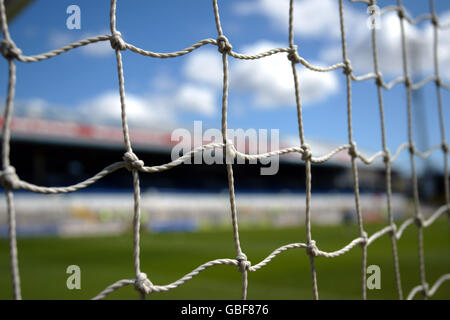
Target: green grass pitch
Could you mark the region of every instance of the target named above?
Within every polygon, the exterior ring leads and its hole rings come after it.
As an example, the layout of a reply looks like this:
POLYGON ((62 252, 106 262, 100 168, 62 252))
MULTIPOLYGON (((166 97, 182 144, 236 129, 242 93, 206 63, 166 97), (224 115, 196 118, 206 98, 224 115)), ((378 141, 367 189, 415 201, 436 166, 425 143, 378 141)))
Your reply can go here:
MULTIPOLYGON (((106 287, 119 279, 133 278, 132 237, 130 233, 119 236, 76 238, 38 238, 18 239, 19 258, 22 286, 23 299, 90 299, 106 287), (73 264, 81 267, 81 290, 68 290, 66 286, 66 267, 73 264)), ((218 258, 235 258, 231 227, 230 229, 187 233, 150 234, 142 231, 141 244, 141 267, 154 284, 163 285, 175 281, 204 262, 218 258)), ((248 299, 312 299, 312 293, 309 261, 304 249, 293 249, 281 254, 260 270, 249 273, 248 299)), ((319 293, 321 299, 360 299, 360 283, 361 249, 357 246, 345 255, 331 259, 320 257, 316 259, 319 293)), ((240 299, 241 289, 241 276, 236 267, 225 265, 210 268, 178 288, 166 292, 150 294, 147 299, 240 299)), ((242 248, 252 263, 256 264, 278 247, 292 242, 305 242, 304 226, 281 229, 240 228, 242 248)), ((438 220, 430 227, 425 229, 424 238, 427 281, 432 285, 440 275, 450 272, 450 246, 449 227, 445 217, 438 220)), ((396 299, 391 243, 387 234, 368 247, 368 265, 375 264, 381 267, 381 290, 368 290, 368 299, 396 299)), ((414 286, 419 284, 417 228, 413 225, 408 228, 398 243, 403 290, 405 297, 414 286)), ((333 251, 341 248, 358 235, 356 226, 313 226, 312 233, 320 250, 333 251)), ((0 244, 0 299, 12 299, 12 290, 7 239, 1 239, 0 244)), ((109 299, 139 299, 132 285, 121 289, 110 295, 109 299)), ((450 282, 445 282, 432 299, 450 299, 450 282)), ((383 225, 366 225, 369 236, 383 225)))

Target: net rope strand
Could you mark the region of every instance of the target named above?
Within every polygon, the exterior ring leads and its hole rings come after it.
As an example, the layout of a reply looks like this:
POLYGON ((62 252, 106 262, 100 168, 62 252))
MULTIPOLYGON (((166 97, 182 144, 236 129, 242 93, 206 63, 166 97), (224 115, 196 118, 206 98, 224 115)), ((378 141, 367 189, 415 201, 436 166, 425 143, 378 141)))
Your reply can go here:
MULTIPOLYGON (((398 299, 403 299, 398 253, 397 242, 408 227, 415 224, 418 229, 419 249, 419 274, 420 284, 411 289, 406 299, 412 299, 420 293, 426 298, 431 297, 445 281, 450 281, 450 273, 441 275, 430 289, 426 280, 423 241, 423 230, 433 224, 440 216, 447 214, 450 224, 450 201, 448 163, 448 147, 445 137, 442 90, 450 90, 450 85, 443 82, 440 76, 438 56, 438 30, 449 29, 450 24, 444 25, 440 23, 434 7, 434 0, 430 0, 430 12, 413 19, 406 14, 401 0, 396 5, 383 8, 381 14, 393 11, 398 13, 401 30, 401 40, 403 67, 403 75, 386 84, 379 69, 376 30, 372 29, 372 44, 374 72, 359 76, 353 73, 347 54, 343 0, 339 0, 339 10, 342 52, 343 61, 327 67, 315 66, 299 55, 297 46, 294 41, 293 23, 294 1, 289 0, 289 47, 272 49, 265 52, 244 55, 233 51, 231 45, 222 28, 217 0, 212 1, 214 18, 218 35, 217 39, 204 39, 180 51, 161 53, 144 50, 124 41, 116 26, 116 0, 110 2, 110 34, 87 38, 48 52, 32 56, 23 55, 10 36, 6 15, 4 0, 0 0, 0 17, 3 37, 0 50, 8 64, 8 81, 1 140, 2 166, 0 181, 4 188, 6 200, 11 273, 13 286, 13 299, 22 300, 18 258, 13 190, 21 189, 44 194, 69 193, 85 188, 117 170, 126 169, 131 173, 134 192, 133 239, 133 258, 135 278, 119 280, 100 292, 94 299, 102 299, 124 286, 133 285, 143 299, 150 293, 172 290, 209 268, 218 265, 229 265, 237 267, 242 276, 242 300, 247 298, 248 272, 254 272, 265 266, 280 254, 291 249, 305 249, 310 259, 312 280, 313 298, 319 299, 318 283, 314 260, 319 257, 334 258, 347 253, 358 245, 362 247, 361 297, 366 299, 366 280, 367 248, 378 239, 389 233, 391 240, 398 299), (27 63, 38 62, 99 41, 110 41, 112 48, 115 52, 121 109, 121 118, 125 152, 123 159, 108 166, 92 177, 71 186, 53 187, 38 186, 20 179, 10 161, 10 140, 16 81, 16 60, 27 63), (226 168, 228 181, 231 219, 236 257, 212 260, 201 265, 181 278, 167 285, 154 285, 141 269, 140 260, 140 196, 139 173, 155 173, 165 171, 182 164, 193 155, 211 149, 221 150, 227 159, 226 168), (153 58, 174 58, 188 54, 205 45, 216 45, 222 57, 223 72, 222 121, 223 143, 212 143, 201 146, 166 164, 146 166, 133 151, 128 128, 123 61, 121 51, 129 50, 135 53, 153 58), (299 153, 305 164, 306 200, 305 219, 306 243, 294 243, 285 245, 275 250, 259 263, 252 265, 243 251, 239 240, 238 217, 234 188, 233 168, 229 161, 236 158, 249 159, 261 159, 283 155, 290 153, 299 153), (245 154, 236 150, 232 141, 227 139, 226 132, 227 126, 229 79, 228 56, 236 59, 249 60, 259 59, 286 52, 292 66, 297 112, 300 145, 261 154, 245 154), (351 158, 356 210, 358 222, 359 236, 340 249, 328 252, 319 249, 311 233, 311 163, 325 163, 341 151, 347 151, 351 158), (315 72, 330 72, 342 68, 346 77, 347 99, 348 144, 340 146, 325 155, 315 156, 305 139, 299 82, 296 67, 298 63, 315 72), (380 117, 382 150, 369 157, 364 156, 358 152, 353 136, 352 119, 352 81, 366 81, 372 79, 376 82, 380 117), (368 165, 382 156, 385 166, 386 197, 389 225, 369 236, 365 233, 359 200, 357 159, 368 165), (422 151, 416 149, 412 135, 411 92, 419 89, 431 81, 435 82, 436 88, 441 144, 422 151), (437 149, 442 149, 444 161, 444 180, 445 202, 427 220, 421 214, 414 157, 428 158, 437 149), (412 82, 408 72, 404 23, 416 24, 424 20, 430 20, 433 25, 433 53, 434 73, 416 83, 412 82), (403 150, 409 150, 414 192, 414 217, 407 219, 397 228, 393 219, 391 203, 392 191, 391 165, 403 150), (400 145, 392 156, 387 148, 383 96, 382 90, 389 90, 399 83, 404 83, 407 94, 408 142, 400 145)), ((376 5, 376 0, 348 0, 369 5, 376 5)))
POLYGON ((296 66, 296 63, 301 62, 298 53, 298 47, 294 43, 293 19, 294 13, 294 1, 290 0, 289 7, 289 45, 292 52, 287 56, 291 63, 294 83, 297 112, 297 119, 298 123, 300 144, 303 151, 302 155, 302 159, 305 163, 305 184, 306 188, 305 211, 305 226, 307 246, 306 251, 309 257, 312 279, 313 299, 318 300, 319 298, 317 275, 314 259, 318 251, 315 241, 312 240, 311 227, 311 212, 310 208, 311 196, 311 161, 312 155, 310 146, 306 143, 304 134, 302 108, 300 94, 299 83, 296 66))
POLYGON ((367 297, 366 286, 367 246, 367 233, 364 231, 363 220, 359 198, 359 182, 357 164, 356 162, 357 154, 356 144, 353 139, 352 106, 352 81, 351 77, 352 69, 350 60, 348 59, 347 50, 347 45, 345 29, 344 16, 343 0, 339 0, 339 6, 340 28, 341 34, 342 56, 345 65, 344 72, 346 78, 347 100, 347 111, 348 133, 348 139, 350 147, 349 154, 351 157, 352 172, 353 178, 353 185, 358 225, 360 236, 364 241, 360 243, 362 250, 361 277, 361 284, 362 298, 364 301, 367 297))
MULTIPOLYGON (((382 146, 384 154, 385 172, 386 193, 387 209, 391 239, 391 242, 393 254, 394 269, 398 299, 403 301, 403 293, 402 288, 398 254, 396 234, 395 235, 396 226, 393 218, 391 202, 392 193, 391 174, 391 161, 390 152, 387 147, 386 138, 383 95, 382 84, 380 81, 376 81, 379 107, 381 130, 382 146)), ((381 74, 379 66, 378 55, 376 32, 376 28, 372 28, 371 37, 372 41, 373 61, 375 74, 377 75, 381 74)), ((372 6, 377 4, 375 0, 369 1, 372 6)))
MULTIPOLYGON (((434 65, 436 90, 437 96, 439 120, 439 124, 441 135, 442 144, 441 147, 443 152, 444 170, 444 181, 445 199, 446 203, 450 203, 450 190, 449 183, 448 160, 448 155, 449 149, 446 141, 444 119, 441 86, 442 88, 442 81, 440 77, 439 65, 438 56, 438 49, 439 39, 438 37, 439 21, 435 11, 434 0, 430 0, 430 9, 432 18, 433 28, 433 61, 434 65)), ((450 211, 447 212, 449 220, 449 226, 450 224, 450 211)))
POLYGON ((407 97, 407 110, 408 132, 408 137, 410 156, 414 203, 414 209, 415 219, 417 223, 418 231, 418 240, 419 272, 422 289, 423 298, 427 298, 427 290, 424 259, 423 236, 423 225, 422 221, 423 219, 420 204, 418 184, 418 180, 416 170, 415 161, 412 118, 412 99, 411 82, 408 67, 407 53, 405 29, 404 23, 405 19, 405 10, 403 6, 402 0, 397 1, 398 8, 397 12, 399 18, 400 28, 403 70, 405 82, 404 81, 407 97))

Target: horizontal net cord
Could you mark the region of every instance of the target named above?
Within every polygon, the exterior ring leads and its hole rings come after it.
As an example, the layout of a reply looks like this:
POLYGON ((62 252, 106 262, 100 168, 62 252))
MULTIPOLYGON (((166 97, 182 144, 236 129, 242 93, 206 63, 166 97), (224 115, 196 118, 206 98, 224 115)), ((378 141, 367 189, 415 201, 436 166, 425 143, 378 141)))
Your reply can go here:
MULTIPOLYGON (((433 21, 433 15, 431 14, 424 14, 420 15, 414 19, 410 17, 405 13, 404 12, 404 17, 406 21, 413 25, 417 24, 422 21, 426 20, 430 20, 433 21)), ((382 15, 388 13, 388 12, 397 11, 397 12, 401 10, 402 9, 395 5, 390 5, 381 9, 379 13, 382 15)), ((368 5, 372 5, 372 4, 371 0, 349 0, 350 2, 357 3, 364 3, 368 5)), ((450 27, 450 23, 444 25, 437 23, 437 27, 443 29, 449 28, 450 27)))
POLYGON ((105 298, 111 293, 115 291, 120 288, 130 285, 135 283, 135 279, 122 279, 124 280, 120 280, 109 286, 92 299, 93 300, 101 300, 105 298))
MULTIPOLYGON (((36 62, 51 58, 76 48, 97 42, 110 40, 112 36, 108 35, 101 35, 84 39, 45 53, 31 56, 26 56, 21 54, 16 57, 20 62, 36 62)), ((139 48, 131 44, 125 43, 125 47, 136 53, 146 56, 156 58, 175 58, 189 53, 207 44, 217 45, 217 40, 213 39, 206 39, 198 42, 189 47, 179 51, 167 53, 161 53, 148 51, 139 48)), ((245 60, 254 60, 264 58, 279 53, 289 53, 293 50, 289 48, 275 48, 265 52, 254 54, 241 54, 231 51, 226 53, 235 58, 245 60)), ((404 78, 400 76, 387 83, 379 76, 373 73, 369 73, 358 76, 353 73, 351 74, 353 81, 364 81, 374 79, 381 82, 381 85, 387 90, 392 89, 396 84, 405 82, 404 78)), ((310 70, 320 72, 328 72, 345 67, 345 63, 339 63, 326 67, 321 67, 312 65, 305 59, 299 56, 297 61, 310 70)), ((437 80, 436 76, 431 75, 418 82, 411 84, 413 90, 418 90, 428 83, 437 80)), ((450 91, 450 85, 439 79, 441 86, 445 89, 450 91)))
MULTIPOLYGON (((294 243, 285 245, 278 248, 260 262, 253 267, 248 260, 246 266, 248 271, 253 272, 258 270, 267 265, 274 258, 281 253, 291 249, 295 249, 299 248, 312 250, 313 254, 317 257, 334 258, 345 254, 358 245, 367 242, 368 246, 384 235, 392 232, 392 226, 388 226, 376 232, 371 236, 367 238, 357 238, 353 240, 341 249, 334 251, 328 252, 318 249, 314 240, 309 245, 305 243, 294 243)), ((240 261, 236 259, 226 259, 220 259, 212 260, 201 265, 178 280, 167 285, 155 285, 151 284, 148 288, 147 294, 154 292, 165 292, 178 287, 210 267, 218 265, 228 265, 239 266, 240 261)), ((93 299, 102 299, 114 291, 126 285, 135 284, 135 279, 125 279, 117 282, 109 286, 93 299)), ((450 205, 444 205, 434 212, 431 217, 423 222, 424 227, 429 227, 441 215, 449 209, 450 205)), ((408 219, 402 225, 396 234, 396 238, 400 239, 403 232, 407 226, 414 223, 414 219, 408 219)), ((446 280, 448 275, 444 275, 442 282, 446 280)), ((430 290, 429 294, 432 295, 435 293, 430 290)))
POLYGON ((404 143, 397 147, 397 148, 394 154, 391 158, 391 163, 394 163, 399 156, 403 150, 408 150, 409 152, 414 154, 424 159, 428 158, 433 152, 439 149, 442 149, 446 157, 447 155, 447 151, 446 151, 448 148, 446 144, 437 144, 432 146, 428 149, 424 151, 420 151, 414 146, 412 146, 408 143, 404 143))
MULTIPOLYGON (((403 76, 399 76, 387 83, 383 79, 381 76, 374 73, 368 73, 363 75, 357 76, 352 73, 351 75, 353 80, 358 82, 365 81, 372 79, 375 79, 377 84, 378 82, 385 90, 390 90, 398 84, 407 82, 403 76)), ((445 90, 450 90, 450 85, 445 83, 434 75, 430 75, 415 83, 411 82, 410 87, 411 85, 411 90, 415 91, 420 89, 427 84, 431 82, 437 82, 439 86, 442 86, 445 90)))
MULTIPOLYGON (((450 23, 444 24, 440 24, 437 18, 437 16, 433 16, 433 14, 423 14, 413 18, 407 15, 407 13, 403 11, 404 17, 407 22, 413 25, 415 25, 425 20, 430 20, 432 23, 434 19, 435 23, 436 21, 436 26, 440 29, 445 29, 450 28, 450 23)), ((391 5, 381 8, 379 12, 380 16, 385 14, 389 12, 397 12, 402 11, 402 9, 395 5, 391 5)), ((370 6, 372 4, 371 0, 348 0, 349 2, 358 3, 362 3, 366 4, 370 6)))
POLYGON ((415 217, 407 219, 402 223, 398 229, 397 229, 395 224, 390 225, 374 233, 368 240, 369 244, 373 242, 385 234, 394 232, 395 238, 398 240, 400 240, 403 233, 407 228, 409 226, 415 223, 418 224, 422 224, 424 228, 431 226, 440 216, 450 210, 450 205, 443 205, 433 212, 428 219, 424 219, 418 220, 415 217))
POLYGON ((390 12, 401 12, 404 16, 405 21, 409 22, 410 24, 415 25, 425 20, 432 20, 432 15, 430 14, 423 14, 418 16, 414 18, 412 18, 406 14, 403 9, 398 7, 399 6, 391 5, 385 7, 380 10, 380 15, 383 15, 390 12))
POLYGON ((450 274, 445 274, 438 278, 438 279, 432 287, 431 289, 428 289, 428 284, 424 285, 426 286, 419 285, 413 288, 407 297, 407 300, 411 300, 419 293, 425 291, 428 298, 433 296, 435 293, 439 288, 445 281, 450 281, 450 274))
MULTIPOLYGON (((245 60, 252 60, 261 59, 279 53, 294 53, 295 61, 303 65, 310 70, 318 72, 330 72, 341 68, 346 69, 346 64, 342 62, 326 67, 314 66, 305 59, 297 54, 297 45, 293 48, 276 48, 257 54, 242 54, 229 50, 227 54, 235 58, 245 60)), ((102 41, 110 41, 115 38, 115 35, 99 35, 81 40, 64 46, 60 48, 41 54, 30 56, 22 55, 20 50, 13 44, 9 44, 20 52, 14 56, 19 61, 28 63, 33 62, 37 62, 48 59, 77 48, 102 41)), ((149 51, 139 48, 122 40, 125 49, 129 49, 134 52, 141 55, 156 58, 173 58, 182 56, 191 52, 205 45, 209 44, 218 45, 218 40, 209 38, 200 41, 185 49, 179 51, 166 53, 161 53, 149 51)), ((387 90, 392 89, 396 84, 408 82, 402 77, 398 77, 388 83, 385 82, 381 76, 373 73, 368 73, 364 75, 357 76, 352 71, 351 76, 354 81, 365 81, 370 79, 374 79, 378 82, 387 90)), ((411 83, 412 90, 418 90, 428 83, 436 80, 443 88, 450 91, 450 85, 435 76, 431 75, 416 83, 411 83)), ((4 46, 8 46, 8 44, 3 44, 4 46)))
POLYGON ((369 5, 370 5, 370 0, 348 0, 349 2, 356 3, 363 3, 369 5))
MULTIPOLYGON (((44 53, 31 56, 22 55, 20 50, 14 44, 9 41, 9 45, 17 50, 14 58, 22 62, 30 63, 33 62, 37 62, 48 59, 77 48, 101 41, 110 41, 117 37, 114 35, 100 35, 98 36, 90 37, 64 46, 60 48, 44 53)), ((185 55, 207 44, 218 45, 218 40, 209 38, 200 41, 185 49, 178 51, 166 53, 153 52, 142 49, 126 42, 122 40, 123 46, 123 50, 128 49, 135 53, 154 58, 173 58, 185 55)), ((255 60, 267 57, 279 53, 290 53, 294 50, 290 48, 275 48, 264 52, 255 54, 241 54, 230 50, 226 52, 229 56, 243 60, 255 60)), ((321 72, 326 72, 345 67, 343 63, 337 63, 328 67, 321 67, 312 65, 305 59, 301 57, 297 57, 298 61, 310 70, 321 72)), ((8 44, 4 43, 6 47, 8 44)))
POLYGON ((76 48, 103 41, 110 40, 111 36, 109 35, 101 35, 97 36, 91 37, 69 44, 57 49, 44 53, 31 56, 28 56, 20 54, 16 56, 16 59, 22 62, 30 63, 33 62, 37 62, 48 59, 52 58, 76 48))
MULTIPOLYGON (((131 159, 127 161, 116 162, 106 167, 101 171, 93 176, 83 181, 73 185, 58 187, 51 187, 39 186, 20 179, 12 166, 6 170, 0 171, 0 182, 4 184, 9 184, 13 189, 17 190, 21 189, 33 192, 45 194, 54 194, 74 192, 88 187, 108 175, 120 169, 125 168, 133 167, 143 173, 153 173, 162 172, 183 164, 193 156, 204 151, 217 149, 222 150, 225 146, 229 155, 233 158, 238 158, 248 160, 258 160, 293 153, 298 153, 305 157, 305 150, 301 147, 290 147, 261 154, 249 154, 238 152, 232 144, 216 143, 210 143, 194 149, 173 161, 162 165, 148 166, 144 166, 142 161, 137 158, 131 159)), ((311 156, 309 160, 313 163, 322 163, 329 160, 342 151, 351 149, 350 145, 343 145, 334 149, 330 152, 322 156, 315 157, 311 156)), ((367 158, 357 151, 355 156, 360 159, 364 164, 370 165, 377 159, 383 157, 386 162, 386 157, 389 153, 380 151, 367 158)), ((442 144, 437 144, 422 152, 418 150, 414 147, 413 152, 418 156, 424 159, 428 158, 434 151, 442 148, 442 144)), ((389 158, 391 163, 395 162, 402 150, 410 148, 409 143, 402 143, 396 150, 393 156, 389 158)))
MULTIPOLYGON (((68 186, 62 187, 48 187, 40 186, 24 181, 20 179, 16 182, 12 184, 13 189, 22 189, 33 192, 38 193, 49 194, 68 193, 77 191, 88 187, 109 174, 127 166, 125 162, 117 162, 109 166, 108 166, 94 176, 76 184, 68 186)), ((4 170, 1 174, 4 175, 4 170)), ((4 183, 4 177, 2 177, 4 183)), ((8 181, 7 183, 12 183, 8 181)))
POLYGON ((429 157, 431 153, 432 153, 436 150, 442 149, 442 144, 436 144, 427 149, 426 151, 422 152, 418 150, 414 147, 414 153, 421 158, 424 159, 429 157))
POLYGON ((404 19, 409 23, 413 25, 416 25, 423 21, 428 20, 429 20, 433 23, 435 23, 438 29, 446 29, 450 28, 450 23, 444 24, 440 24, 438 20, 437 16, 433 16, 432 14, 423 14, 413 18, 407 15, 403 8, 399 8, 399 7, 394 5, 390 5, 385 7, 380 10, 380 15, 383 15, 389 12, 397 12, 403 15, 404 19))

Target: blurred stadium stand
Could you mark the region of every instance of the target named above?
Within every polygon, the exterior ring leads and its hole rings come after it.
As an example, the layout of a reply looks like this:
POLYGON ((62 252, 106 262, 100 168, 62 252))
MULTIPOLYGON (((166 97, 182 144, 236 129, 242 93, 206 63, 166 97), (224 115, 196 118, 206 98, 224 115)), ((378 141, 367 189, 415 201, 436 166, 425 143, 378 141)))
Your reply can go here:
MULTIPOLYGON (((11 160, 21 178, 38 185, 61 186, 77 183, 95 174, 111 163, 121 161, 124 151, 121 127, 97 125, 93 126, 74 122, 16 117, 12 119, 11 160)), ((132 180, 127 170, 119 170, 87 188, 75 193, 51 196, 31 194, 25 191, 15 191, 18 227, 18 234, 23 236, 99 234, 125 232, 131 225, 133 203, 132 190, 132 180)), ((142 217, 149 230, 157 232, 192 231, 203 228, 229 226, 229 204, 225 165, 196 165, 184 164, 170 170, 158 173, 140 175, 142 194, 142 217)), ((260 175, 261 164, 238 164, 234 166, 240 225, 263 225, 280 226, 303 224, 305 203, 304 166, 298 154, 280 156, 279 170, 276 175, 260 175)), ((345 151, 338 154, 330 161, 312 166, 312 183, 314 195, 312 205, 314 223, 340 223, 350 216, 354 218, 354 200, 349 156, 345 151)), ((359 170, 362 206, 366 221, 379 221, 385 215, 384 180, 384 166, 381 160, 369 166, 360 166, 359 170)), ((171 133, 166 132, 132 128, 131 137, 135 152, 148 165, 159 165, 171 161, 171 149, 177 142, 171 141, 171 133)), ((393 210, 397 216, 405 212, 406 199, 400 194, 406 182, 393 167, 394 193, 393 210)), ((337 146, 311 140, 312 147, 319 155, 327 153, 337 146)), ((0 234, 6 236, 6 218, 3 214, 0 218, 0 234)), ((281 141, 280 148, 292 146, 281 141)), ((239 152, 248 152, 248 146, 239 152)), ((4 120, 0 118, 0 126, 4 120)))
MULTIPOLYGON (((94 126, 71 122, 15 117, 12 122, 11 159, 21 178, 39 185, 62 186, 76 183, 95 174, 111 163, 122 160, 124 149, 121 128, 110 126, 94 126)), ((140 176, 142 190, 153 189, 180 192, 217 192, 227 188, 225 169, 221 164, 207 165, 191 165, 185 164, 164 172, 153 174, 144 174, 140 176)), ((280 157, 280 166, 277 175, 260 175, 261 164, 255 165, 235 164, 235 183, 238 192, 300 192, 305 190, 303 164, 298 154, 289 154, 280 157)), ((343 151, 324 164, 316 164, 312 166, 312 187, 314 192, 352 192, 352 185, 349 156, 343 151)), ((148 165, 159 165, 171 161, 171 151, 176 142, 171 141, 171 132, 154 131, 147 129, 132 129, 131 136, 135 152, 148 165)), ((384 164, 379 160, 372 165, 359 167, 360 183, 361 192, 382 192, 384 188, 384 164)), ((103 179, 86 189, 87 192, 104 191, 129 191, 132 187, 131 179, 124 169, 103 179)), ((335 145, 312 141, 313 149, 320 155, 331 151, 335 145)), ((401 191, 403 187, 398 172, 393 168, 394 191, 401 191)), ((287 143, 280 142, 280 148, 287 147, 287 143)), ((240 152, 248 152, 248 147, 240 152)), ((0 117, 0 125, 4 121, 0 117)))

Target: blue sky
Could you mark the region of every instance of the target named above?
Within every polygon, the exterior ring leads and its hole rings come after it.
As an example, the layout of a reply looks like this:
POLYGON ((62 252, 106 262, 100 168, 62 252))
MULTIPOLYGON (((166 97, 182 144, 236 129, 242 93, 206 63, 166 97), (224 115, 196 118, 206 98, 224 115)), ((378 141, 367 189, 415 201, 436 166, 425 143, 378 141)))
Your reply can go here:
MULTIPOLYGON (((141 56, 129 51, 123 52, 126 91, 128 99, 131 129, 138 126, 167 129, 182 127, 191 128, 194 120, 202 120, 205 127, 220 127, 221 72, 220 56, 215 46, 205 46, 191 54, 175 59, 156 59, 141 56)), ((16 109, 18 115, 59 118, 97 123, 119 123, 119 107, 116 65, 114 54, 107 41, 100 44, 77 49, 43 62, 27 64, 18 62, 17 72, 16 109)), ((230 73, 229 128, 279 129, 282 137, 292 137, 292 143, 298 143, 298 133, 292 76, 284 53, 256 62, 230 60, 230 73)), ((217 38, 211 0, 185 1, 181 0, 163 1, 122 1, 118 0, 117 25, 125 41, 150 51, 165 52, 180 50, 202 39, 217 38)), ((54 49, 85 37, 109 33, 109 1, 67 0, 37 0, 10 24, 11 37, 27 56, 54 49), (81 30, 66 29, 66 7, 76 3, 81 9, 81 30)), ((254 53, 274 47, 288 47, 287 10, 288 0, 219 1, 222 26, 236 52, 254 53)), ((340 144, 347 143, 346 99, 344 77, 341 69, 328 73, 314 73, 298 65, 304 109, 305 138, 322 140, 340 144)), ((337 0, 297 0, 295 6, 295 40, 301 56, 316 64, 325 66, 341 61, 337 0)), ((373 79, 362 83, 353 83, 353 104, 354 138, 359 147, 374 151, 381 150, 381 138, 377 96, 373 79)), ((356 74, 364 74, 373 70, 369 33, 366 23, 366 4, 345 2, 350 57, 356 74)), ((398 17, 392 13, 384 15, 379 33, 381 68, 386 80, 402 75, 398 17)), ((401 84, 388 91, 384 91, 388 146, 392 151, 407 140, 405 87, 401 84)), ((426 21, 415 27, 407 26, 408 43, 416 42, 420 45, 416 51, 418 69, 415 76, 421 79, 433 73, 431 52, 432 36, 430 23, 426 21)), ((428 133, 428 142, 416 144, 420 148, 440 143, 435 88, 432 81, 420 91, 423 113, 417 118, 423 119, 428 133)), ((439 33, 441 43, 439 51, 443 79, 450 84, 450 29, 439 33)), ((404 4, 412 17, 429 12, 428 1, 405 0, 404 4)), ((436 8, 442 21, 450 21, 450 1, 436 0, 436 8)), ((449 93, 443 90, 444 110, 448 141, 450 139, 449 93)), ((7 73, 5 60, 0 59, 0 80, 6 92, 7 73)), ((430 160, 437 168, 442 166, 442 155, 436 151, 430 160)), ((390 5, 396 1, 379 1, 380 8, 390 5)), ((404 151, 399 162, 407 160, 407 155, 404 151)), ((417 138, 422 133, 416 130, 414 134, 417 138)))

